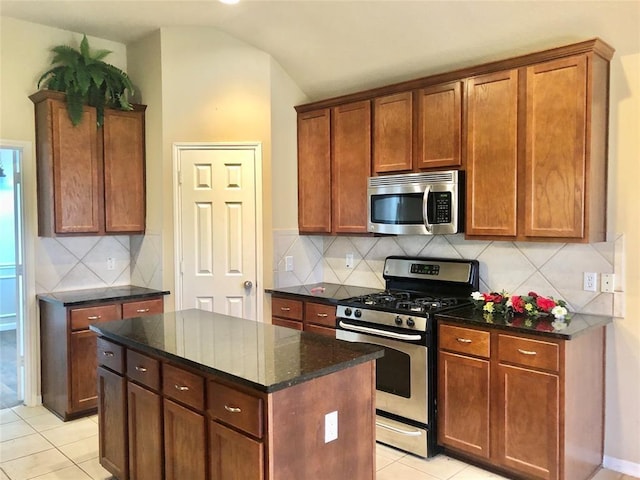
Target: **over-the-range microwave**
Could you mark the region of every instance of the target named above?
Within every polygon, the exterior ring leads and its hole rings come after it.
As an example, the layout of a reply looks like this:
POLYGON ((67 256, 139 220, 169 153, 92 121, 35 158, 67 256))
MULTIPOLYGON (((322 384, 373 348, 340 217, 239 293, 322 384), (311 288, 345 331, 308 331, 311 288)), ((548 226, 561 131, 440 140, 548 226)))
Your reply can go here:
POLYGON ((463 231, 464 185, 464 172, 455 170, 445 171, 377 176, 368 178, 368 231, 381 234, 412 235, 455 234, 463 231))

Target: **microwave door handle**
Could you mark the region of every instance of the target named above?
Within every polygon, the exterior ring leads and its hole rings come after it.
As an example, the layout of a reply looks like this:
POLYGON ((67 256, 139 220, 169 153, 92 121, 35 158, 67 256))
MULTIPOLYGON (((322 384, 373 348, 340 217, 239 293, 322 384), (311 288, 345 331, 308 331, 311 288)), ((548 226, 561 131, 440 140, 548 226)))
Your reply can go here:
POLYGON ((431 235, 433 231, 433 225, 429 221, 429 217, 428 206, 429 196, 431 192, 431 185, 427 185, 424 192, 423 201, 423 218, 426 230, 431 235))

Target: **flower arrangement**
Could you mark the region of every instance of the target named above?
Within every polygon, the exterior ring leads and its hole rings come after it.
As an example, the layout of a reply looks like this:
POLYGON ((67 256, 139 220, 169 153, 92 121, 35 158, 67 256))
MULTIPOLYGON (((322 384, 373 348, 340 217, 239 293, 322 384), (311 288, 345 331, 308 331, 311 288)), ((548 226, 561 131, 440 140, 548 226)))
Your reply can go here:
POLYGON ((526 295, 510 295, 503 291, 502 293, 493 292, 487 293, 473 292, 471 297, 477 309, 481 310, 485 313, 493 314, 512 315, 525 315, 529 317, 553 316, 558 320, 563 320, 568 313, 565 301, 542 296, 534 292, 530 292, 526 295))

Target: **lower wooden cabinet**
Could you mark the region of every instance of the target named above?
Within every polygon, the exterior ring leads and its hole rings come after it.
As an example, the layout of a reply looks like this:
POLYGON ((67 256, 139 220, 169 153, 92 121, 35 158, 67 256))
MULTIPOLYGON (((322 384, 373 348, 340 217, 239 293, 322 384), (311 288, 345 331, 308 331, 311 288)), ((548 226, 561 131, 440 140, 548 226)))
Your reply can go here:
POLYGON ((105 322, 126 318, 163 313, 163 297, 161 296, 139 300, 90 303, 81 307, 69 306, 40 299, 41 363, 41 385, 43 405, 65 421, 82 416, 94 414, 97 409, 97 386, 96 334, 89 330, 89 324, 96 322, 105 322))
POLYGON ((162 400, 160 395, 130 381, 127 386, 129 462, 130 478, 134 480, 155 480, 163 478, 163 459, 162 400))
POLYGON ((210 445, 211 449, 210 464, 211 480, 264 480, 264 449, 262 443, 250 437, 237 432, 215 421, 211 421, 209 427, 210 445))
POLYGON ((206 421, 204 415, 193 411, 165 398, 164 403, 164 439, 165 473, 164 480, 180 480, 184 479, 197 480, 206 480, 206 454, 207 450, 206 421))
POLYGON ((99 461, 105 468, 120 480, 129 480, 127 451, 128 447, 126 399, 126 379, 121 375, 101 366, 97 369, 98 381, 98 396, 99 400, 98 407, 99 429, 99 461))
POLYGON ((285 296, 274 296, 272 299, 272 324, 276 325, 310 332, 335 338, 336 316, 336 306, 327 304, 304 301, 285 296))
POLYGON ((450 454, 497 470, 515 478, 551 480, 587 480, 601 466, 603 455, 604 410, 604 354, 605 336, 604 327, 590 330, 569 340, 543 336, 440 323, 438 330, 438 442, 450 454))

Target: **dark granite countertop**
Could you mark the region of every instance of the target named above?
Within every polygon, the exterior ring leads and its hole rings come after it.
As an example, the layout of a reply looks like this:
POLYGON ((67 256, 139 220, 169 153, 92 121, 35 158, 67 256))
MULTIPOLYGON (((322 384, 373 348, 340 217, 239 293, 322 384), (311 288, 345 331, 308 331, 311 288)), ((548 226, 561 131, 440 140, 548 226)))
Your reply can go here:
POLYGON ((265 293, 278 294, 283 294, 300 297, 304 300, 312 299, 326 303, 330 303, 334 304, 341 300, 347 299, 353 297, 379 292, 382 288, 373 288, 327 283, 317 283, 315 284, 303 285, 288 287, 265 289, 265 293))
POLYGON ((105 337, 132 349, 195 368, 205 373, 221 376, 238 383, 269 393, 381 357, 383 349, 371 345, 352 343, 310 333, 200 310, 192 309, 138 318, 91 324, 90 329, 105 337))
POLYGON ((37 295, 37 298, 44 301, 61 304, 64 306, 77 306, 90 303, 109 302, 128 300, 143 299, 149 297, 154 297, 160 295, 166 295, 170 293, 169 291, 154 290, 149 288, 130 285, 119 286, 91 289, 76 290, 46 293, 37 295))
POLYGON ((435 315, 436 320, 444 320, 472 326, 480 326, 508 331, 531 334, 569 340, 594 328, 602 327, 613 321, 613 317, 574 313, 570 313, 564 321, 557 321, 552 317, 545 317, 538 319, 528 319, 524 317, 514 317, 508 319, 500 315, 483 314, 472 306, 468 306, 435 315))

